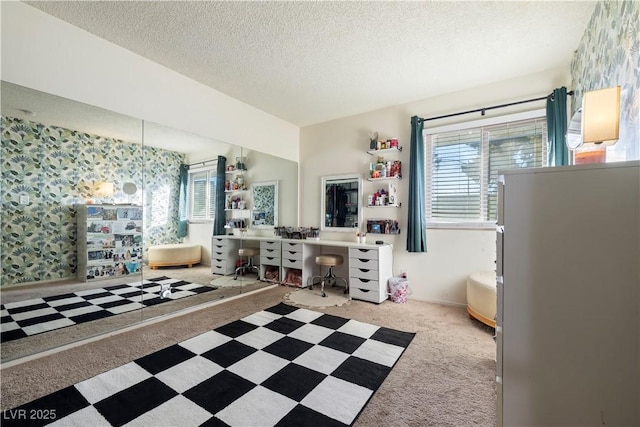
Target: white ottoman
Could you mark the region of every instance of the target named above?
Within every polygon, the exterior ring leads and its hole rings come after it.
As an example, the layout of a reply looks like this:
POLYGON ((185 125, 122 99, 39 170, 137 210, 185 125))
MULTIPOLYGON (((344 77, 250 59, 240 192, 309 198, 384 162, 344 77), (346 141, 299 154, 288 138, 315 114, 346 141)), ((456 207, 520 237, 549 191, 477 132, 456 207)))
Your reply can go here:
POLYGON ((200 263, 201 257, 201 246, 196 244, 167 244, 150 247, 148 251, 148 265, 153 269, 163 266, 176 266, 185 265, 190 268, 195 264, 200 263))
POLYGON ((467 310, 471 316, 491 327, 495 328, 496 324, 495 319, 497 303, 496 280, 496 275, 494 271, 489 272, 479 272, 469 275, 467 279, 467 310))

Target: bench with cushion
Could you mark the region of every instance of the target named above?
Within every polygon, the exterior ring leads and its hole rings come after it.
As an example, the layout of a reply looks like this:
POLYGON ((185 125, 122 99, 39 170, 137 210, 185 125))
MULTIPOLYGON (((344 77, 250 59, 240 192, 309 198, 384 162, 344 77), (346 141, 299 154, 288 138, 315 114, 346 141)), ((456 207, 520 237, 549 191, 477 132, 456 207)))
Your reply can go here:
POLYGON ((167 244, 150 247, 148 251, 148 265, 153 269, 165 266, 187 266, 190 268, 194 265, 200 263, 201 259, 201 245, 193 244, 179 243, 181 244, 167 244))

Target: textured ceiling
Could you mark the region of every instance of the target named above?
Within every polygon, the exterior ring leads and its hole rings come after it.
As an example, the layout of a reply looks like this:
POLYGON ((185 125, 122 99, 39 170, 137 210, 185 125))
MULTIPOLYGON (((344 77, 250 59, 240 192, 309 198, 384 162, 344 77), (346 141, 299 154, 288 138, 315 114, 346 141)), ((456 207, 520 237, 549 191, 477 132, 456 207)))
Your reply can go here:
POLYGON ((30 5, 244 102, 299 126, 307 125, 478 86, 568 65, 594 9, 595 1, 460 2, 446 1, 391 2, 369 1, 273 2, 128 1, 124 2, 89 1, 37 2, 25 1, 30 5))

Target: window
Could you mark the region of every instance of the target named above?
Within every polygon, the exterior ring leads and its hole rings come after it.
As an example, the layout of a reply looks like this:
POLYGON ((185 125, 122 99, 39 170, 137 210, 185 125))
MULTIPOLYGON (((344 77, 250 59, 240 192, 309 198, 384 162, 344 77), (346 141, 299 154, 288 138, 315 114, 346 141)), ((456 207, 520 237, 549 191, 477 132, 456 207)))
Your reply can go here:
POLYGON ((498 170, 547 166, 548 153, 545 110, 538 111, 425 130, 426 199, 427 203, 426 211, 428 225, 450 224, 473 225, 481 226, 493 224, 496 219, 498 170))
POLYGON ((189 171, 189 181, 188 185, 189 201, 189 221, 208 220, 213 220, 215 215, 216 187, 216 165, 189 171))

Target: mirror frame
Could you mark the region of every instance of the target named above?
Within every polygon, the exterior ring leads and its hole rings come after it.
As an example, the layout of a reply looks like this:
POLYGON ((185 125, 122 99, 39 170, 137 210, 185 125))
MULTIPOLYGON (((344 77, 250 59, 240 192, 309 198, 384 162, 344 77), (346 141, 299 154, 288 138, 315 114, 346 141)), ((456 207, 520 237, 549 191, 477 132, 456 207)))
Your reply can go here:
POLYGON ((349 232, 358 230, 360 225, 363 214, 362 196, 363 186, 362 176, 359 174, 345 174, 341 175, 321 176, 321 188, 320 227, 321 231, 349 232), (325 225, 326 209, 326 203, 327 185, 334 182, 336 183, 343 182, 356 182, 358 186, 357 191, 357 217, 356 226, 352 227, 330 227, 325 225))
POLYGON ((278 181, 268 181, 266 182, 257 182, 251 184, 251 189, 252 205, 250 227, 258 229, 270 229, 278 226, 278 207, 279 203, 278 186, 278 181), (258 211, 264 211, 264 209, 260 209, 256 204, 257 198, 255 192, 261 188, 266 188, 269 187, 274 187, 274 197, 272 209, 273 209, 273 224, 255 224, 254 214, 258 211))

